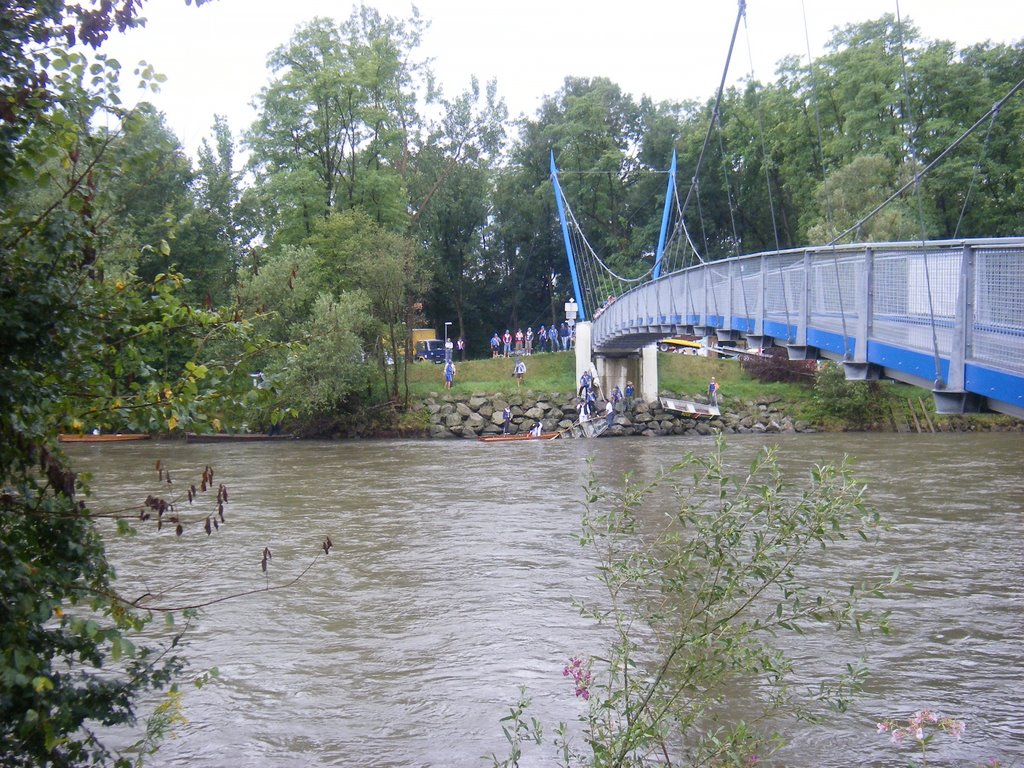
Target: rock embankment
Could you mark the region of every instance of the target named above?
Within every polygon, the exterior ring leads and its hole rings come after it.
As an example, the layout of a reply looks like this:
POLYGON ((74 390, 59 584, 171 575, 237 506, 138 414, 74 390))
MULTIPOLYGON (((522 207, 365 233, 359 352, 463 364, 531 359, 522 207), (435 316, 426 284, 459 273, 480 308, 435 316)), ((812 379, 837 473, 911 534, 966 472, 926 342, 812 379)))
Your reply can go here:
MULTIPOLYGON (((415 408, 426 410, 428 418, 427 435, 432 438, 473 438, 501 433, 504 408, 511 407, 510 433, 528 433, 538 421, 543 431, 548 432, 569 429, 578 417, 577 401, 574 396, 555 393, 545 394, 529 392, 508 396, 477 393, 469 396, 451 395, 433 395, 415 408)), ((613 425, 604 435, 617 436, 709 435, 719 433, 752 433, 765 432, 786 433, 816 431, 807 425, 794 420, 783 412, 778 396, 767 396, 754 402, 727 401, 722 407, 723 414, 718 417, 698 419, 662 408, 660 404, 635 400, 631 403, 619 402, 616 407, 613 425)), ((604 401, 599 401, 599 413, 603 414, 604 401)))

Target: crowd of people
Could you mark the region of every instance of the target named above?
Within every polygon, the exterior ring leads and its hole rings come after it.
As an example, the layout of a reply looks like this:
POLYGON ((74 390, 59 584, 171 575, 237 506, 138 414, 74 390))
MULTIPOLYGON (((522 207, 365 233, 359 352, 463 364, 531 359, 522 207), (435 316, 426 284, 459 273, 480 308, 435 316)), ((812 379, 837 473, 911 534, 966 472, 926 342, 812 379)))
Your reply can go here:
POLYGON ((574 348, 574 327, 564 321, 559 325, 553 323, 549 326, 541 325, 536 332, 529 326, 524 333, 520 327, 513 333, 508 327, 502 335, 496 331, 489 341, 492 358, 531 355, 535 352, 548 352, 567 351, 574 348))

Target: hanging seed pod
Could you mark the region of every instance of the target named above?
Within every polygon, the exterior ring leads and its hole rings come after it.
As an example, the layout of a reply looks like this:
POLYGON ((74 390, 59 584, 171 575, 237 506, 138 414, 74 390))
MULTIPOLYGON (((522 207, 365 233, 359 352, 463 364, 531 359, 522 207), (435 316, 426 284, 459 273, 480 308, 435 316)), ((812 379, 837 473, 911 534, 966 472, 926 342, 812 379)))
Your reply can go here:
POLYGON ((176 528, 176 534, 179 538, 183 533, 183 526, 179 523, 176 528))

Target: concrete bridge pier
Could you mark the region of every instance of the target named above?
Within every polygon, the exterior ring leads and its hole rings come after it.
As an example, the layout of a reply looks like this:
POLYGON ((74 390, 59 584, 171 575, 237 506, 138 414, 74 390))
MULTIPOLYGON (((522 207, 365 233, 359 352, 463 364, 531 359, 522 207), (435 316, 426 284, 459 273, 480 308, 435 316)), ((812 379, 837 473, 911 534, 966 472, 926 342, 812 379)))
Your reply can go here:
POLYGON ((647 402, 655 402, 658 397, 658 373, 656 344, 650 344, 640 349, 638 353, 630 353, 622 355, 594 355, 592 349, 592 322, 580 322, 575 325, 576 331, 575 362, 577 384, 584 371, 590 369, 595 370, 600 380, 602 398, 609 396, 613 388, 617 385, 623 393, 628 382, 632 382, 636 390, 636 395, 647 402))

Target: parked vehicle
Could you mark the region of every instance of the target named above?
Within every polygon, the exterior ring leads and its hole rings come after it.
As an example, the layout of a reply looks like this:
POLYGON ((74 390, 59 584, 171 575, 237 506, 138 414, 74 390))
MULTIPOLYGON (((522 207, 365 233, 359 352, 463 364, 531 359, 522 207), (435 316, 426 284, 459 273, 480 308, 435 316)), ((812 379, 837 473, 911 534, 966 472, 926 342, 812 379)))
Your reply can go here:
POLYGON ((445 363, 445 350, 444 341, 437 339, 429 339, 417 341, 415 347, 415 360, 426 360, 438 364, 445 363))
POLYGON ((695 354, 706 345, 701 340, 679 337, 661 339, 658 343, 658 349, 663 352, 674 351, 695 354))

